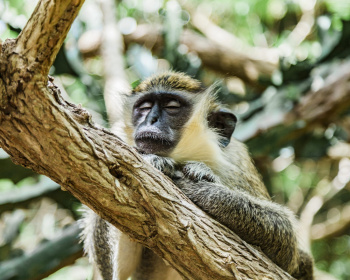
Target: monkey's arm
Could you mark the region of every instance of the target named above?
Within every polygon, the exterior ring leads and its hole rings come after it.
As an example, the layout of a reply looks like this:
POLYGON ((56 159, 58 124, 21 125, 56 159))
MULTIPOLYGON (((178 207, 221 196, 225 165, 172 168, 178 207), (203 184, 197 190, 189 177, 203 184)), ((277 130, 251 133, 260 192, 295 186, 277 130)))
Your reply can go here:
POLYGON ((171 158, 158 156, 153 154, 145 154, 143 158, 166 175, 172 178, 175 184, 199 207, 211 215, 217 220, 231 229, 249 243, 259 246, 273 261, 287 271, 293 270, 297 265, 297 242, 293 226, 293 215, 286 209, 279 205, 269 201, 256 198, 238 189, 233 190, 217 182, 215 176, 209 167, 202 163, 190 162, 183 167, 182 171, 176 171, 175 163, 171 158))
POLYGON ((238 189, 233 190, 219 183, 213 182, 210 173, 206 175, 201 174, 202 178, 199 180, 193 179, 193 174, 199 174, 195 170, 191 173, 186 165, 187 169, 186 175, 174 178, 175 184, 197 205, 217 220, 231 229, 243 239, 249 243, 260 247, 267 256, 282 268, 298 279, 313 279, 312 272, 312 259, 305 253, 298 249, 298 244, 294 228, 294 216, 288 209, 273 202, 254 197, 247 193, 238 189), (192 174, 189 180, 189 174, 192 174))
POLYGON ((216 182, 216 176, 212 173, 211 169, 202 163, 191 162, 183 167, 184 172, 177 170, 175 162, 170 158, 157 156, 152 154, 142 155, 148 162, 168 176, 172 178, 175 184, 198 206, 212 216, 218 221, 230 228, 242 238, 249 243, 260 247, 265 254, 273 261, 296 278, 302 280, 313 280, 313 268, 312 260, 309 255, 298 249, 298 245, 293 225, 294 217, 290 211, 283 207, 277 204, 267 200, 263 200, 252 196, 238 189, 233 190, 221 184, 216 182))

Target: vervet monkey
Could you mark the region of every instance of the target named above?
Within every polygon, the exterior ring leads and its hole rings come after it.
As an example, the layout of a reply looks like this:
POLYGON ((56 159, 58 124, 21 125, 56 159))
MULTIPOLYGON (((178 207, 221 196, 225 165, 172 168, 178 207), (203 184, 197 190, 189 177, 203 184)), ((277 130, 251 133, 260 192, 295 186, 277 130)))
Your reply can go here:
MULTIPOLYGON (((236 117, 218 103, 212 88, 204 88, 199 81, 181 73, 168 72, 152 77, 140 83, 126 100, 124 116, 125 128, 124 133, 126 142, 137 149, 148 162, 168 176, 196 205, 232 230, 247 242, 258 247, 274 262, 297 279, 309 280, 313 279, 313 262, 310 256, 299 248, 295 227, 295 219, 290 210, 271 201, 270 197, 247 151, 245 145, 231 137, 237 121, 236 117)), ((130 277, 134 280, 176 280, 181 279, 180 275, 150 250, 137 243, 132 242, 127 236, 89 210, 83 220, 84 230, 85 249, 98 272, 100 279, 109 280, 125 280, 130 277)))

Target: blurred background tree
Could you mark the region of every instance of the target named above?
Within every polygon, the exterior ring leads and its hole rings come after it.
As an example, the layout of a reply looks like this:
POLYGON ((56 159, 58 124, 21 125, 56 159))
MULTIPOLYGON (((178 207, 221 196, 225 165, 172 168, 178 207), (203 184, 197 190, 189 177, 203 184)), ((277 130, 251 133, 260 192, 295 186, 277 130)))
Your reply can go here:
MULTIPOLYGON (((274 200, 291 208, 301 220, 300 231, 305 246, 311 249, 317 269, 329 273, 317 279, 350 279, 350 57, 350 2, 346 0, 211 0, 164 1, 158 0, 127 0, 114 3, 110 0, 87 0, 56 59, 51 71, 65 98, 88 109, 97 123, 109 127, 103 94, 110 79, 136 86, 140 80, 157 71, 171 69, 185 72, 201 80, 206 86, 217 81, 218 98, 237 114, 239 123, 234 136, 247 144, 274 200), (115 52, 125 64, 124 70, 107 57, 115 52), (111 34, 105 27, 118 21, 118 30, 111 34), (106 2, 113 8, 106 10, 106 2), (112 43, 115 36, 119 41, 112 43)), ((6 153, 0 149, 0 279, 91 279, 92 271, 77 241, 79 231, 76 222, 80 215, 80 203, 68 193, 61 191, 58 185, 46 178, 12 163, 6 153)), ((0 40, 17 37, 35 7, 36 1, 20 0, 0 0, 0 40)))

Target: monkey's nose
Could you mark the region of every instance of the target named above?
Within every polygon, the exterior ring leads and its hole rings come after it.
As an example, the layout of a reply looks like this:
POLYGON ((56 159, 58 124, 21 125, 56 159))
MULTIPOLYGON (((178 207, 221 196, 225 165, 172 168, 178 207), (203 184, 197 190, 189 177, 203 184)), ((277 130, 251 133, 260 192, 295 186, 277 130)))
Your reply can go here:
POLYGON ((158 116, 152 116, 151 120, 150 121, 151 125, 152 125, 158 121, 158 116))
POLYGON ((159 120, 160 116, 159 107, 155 104, 152 109, 149 113, 147 117, 147 120, 148 124, 152 125, 156 123, 159 120))

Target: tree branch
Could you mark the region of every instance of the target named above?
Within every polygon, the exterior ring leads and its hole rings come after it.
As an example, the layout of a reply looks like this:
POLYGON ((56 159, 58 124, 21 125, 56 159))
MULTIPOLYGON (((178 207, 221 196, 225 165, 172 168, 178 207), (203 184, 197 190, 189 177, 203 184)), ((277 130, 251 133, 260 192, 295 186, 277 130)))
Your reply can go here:
POLYGON ((30 68, 27 70, 40 73, 46 76, 69 30, 71 25, 85 0, 55 0, 53 1, 39 1, 36 8, 28 22, 16 40, 16 47, 13 52, 23 54, 28 60, 23 64, 30 68))
POLYGON ((37 199, 42 196, 47 195, 59 189, 59 185, 44 177, 42 177, 48 180, 42 180, 34 186, 26 186, 6 192, 2 192, 0 199, 0 214, 6 211, 12 210, 17 208, 21 208, 27 205, 33 201, 33 200, 37 199))
POLYGON ((311 233, 311 239, 314 240, 319 240, 324 239, 335 238, 344 235, 348 233, 350 228, 350 205, 348 204, 344 204, 346 205, 336 210, 339 210, 339 219, 334 220, 330 220, 328 219, 320 223, 312 225, 310 233, 311 233))
POLYGON ((339 168, 337 176, 333 179, 327 187, 326 187, 321 184, 318 185, 314 191, 315 193, 305 206, 300 216, 301 239, 306 243, 310 249, 310 232, 312 228, 312 224, 315 216, 317 212, 321 209, 323 205, 341 191, 349 183, 350 179, 350 164, 350 160, 344 157, 339 163, 339 168))
POLYGON ((0 280, 6 280, 10 279, 15 280, 33 280, 42 279, 48 276, 54 272, 65 266, 73 264, 76 260, 82 256, 83 251, 82 246, 79 241, 79 237, 80 230, 77 224, 74 224, 63 230, 63 233, 58 237, 52 240, 46 242, 40 245, 33 252, 1 263, 0 272, 0 280))
POLYGON ((317 1, 318 0, 308 0, 304 1, 300 1, 299 4, 302 11, 302 15, 299 21, 295 27, 292 31, 288 36, 284 43, 285 44, 289 45, 290 49, 294 49, 300 45, 311 32, 315 22, 315 8, 317 1))
POLYGON ((324 78, 323 82, 323 86, 317 89, 312 89, 303 96, 294 106, 290 111, 277 111, 274 116, 267 109, 257 113, 236 130, 240 140, 247 142, 251 152, 256 156, 260 155, 264 155, 270 152, 271 148, 275 149, 284 145, 292 140, 296 139, 302 135, 320 125, 325 126, 338 119, 350 106, 350 88, 349 84, 350 78, 350 61, 342 61, 337 64, 336 70, 324 78), (261 141, 270 143, 271 144, 263 148, 261 146, 261 141), (244 130, 245 127, 249 129, 244 130))
POLYGON ((192 9, 192 24, 206 36, 210 40, 230 51, 235 53, 251 64, 251 68, 255 70, 260 76, 264 76, 270 78, 274 72, 274 71, 278 70, 279 64, 279 58, 280 56, 279 51, 275 48, 271 48, 253 47, 246 44, 241 40, 235 36, 231 33, 221 28, 215 24, 205 15, 201 13, 197 10, 192 9))
POLYGON ((292 279, 289 275, 274 264, 258 250, 243 241, 235 234, 200 210, 164 175, 142 160, 136 151, 124 143, 116 136, 93 123, 89 114, 82 108, 66 102, 61 98, 58 88, 42 74, 46 72, 49 64, 54 56, 49 54, 53 43, 57 44, 53 49, 54 54, 64 39, 57 39, 53 22, 59 23, 63 38, 72 21, 66 13, 74 17, 81 2, 74 1, 75 6, 70 4, 71 9, 65 8, 66 14, 61 13, 62 2, 41 0, 28 24, 33 25, 34 21, 41 26, 40 30, 45 33, 41 38, 37 33, 38 29, 26 27, 20 36, 29 42, 41 41, 30 46, 23 43, 24 39, 18 40, 9 40, 4 43, 0 55, 0 145, 11 157, 14 162, 34 170, 49 177, 62 186, 108 221, 130 236, 134 240, 150 248, 176 268, 185 279, 261 279, 262 274, 267 279, 292 279), (38 70, 33 68, 39 53, 43 64, 38 70), (44 35, 51 32, 55 32, 50 36, 44 35))

